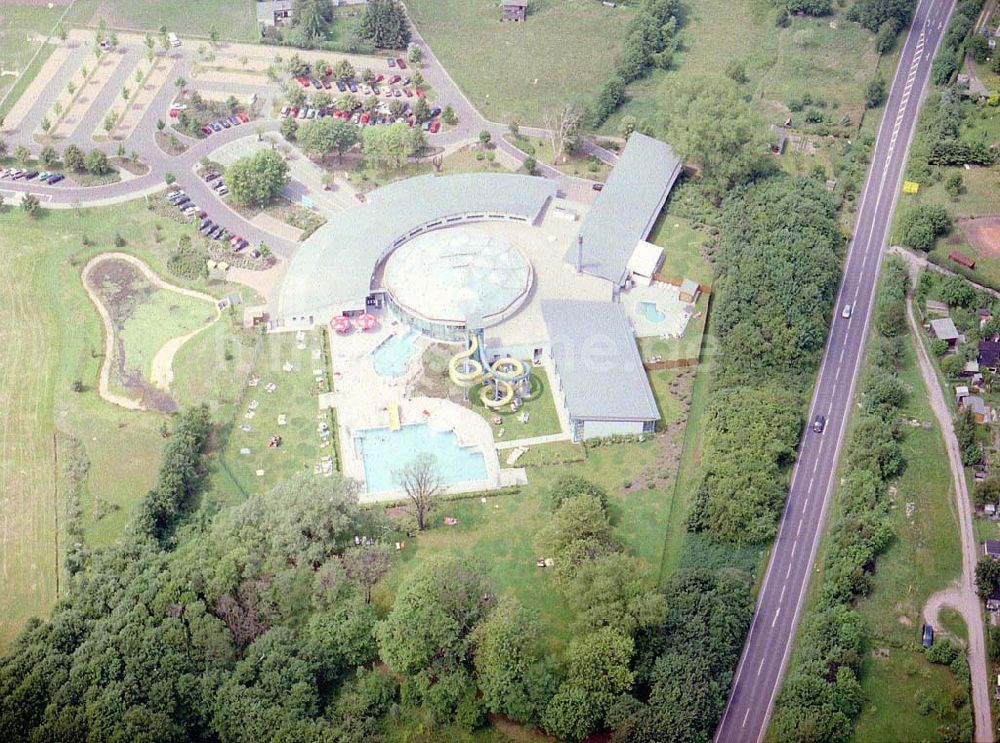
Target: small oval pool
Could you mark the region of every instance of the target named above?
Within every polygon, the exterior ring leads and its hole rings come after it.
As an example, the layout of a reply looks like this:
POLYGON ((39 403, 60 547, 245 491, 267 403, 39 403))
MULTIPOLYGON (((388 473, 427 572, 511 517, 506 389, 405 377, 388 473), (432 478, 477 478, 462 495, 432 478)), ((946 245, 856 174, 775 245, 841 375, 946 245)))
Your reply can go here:
POLYGON ((404 373, 410 360, 416 352, 416 345, 417 333, 411 330, 401 334, 394 334, 385 339, 379 346, 372 351, 372 360, 376 373, 384 377, 399 377, 404 373))
POLYGON ((636 307, 637 313, 641 315, 650 322, 654 323, 658 323, 662 322, 666 319, 666 315, 660 311, 657 305, 653 302, 647 302, 637 302, 636 307))

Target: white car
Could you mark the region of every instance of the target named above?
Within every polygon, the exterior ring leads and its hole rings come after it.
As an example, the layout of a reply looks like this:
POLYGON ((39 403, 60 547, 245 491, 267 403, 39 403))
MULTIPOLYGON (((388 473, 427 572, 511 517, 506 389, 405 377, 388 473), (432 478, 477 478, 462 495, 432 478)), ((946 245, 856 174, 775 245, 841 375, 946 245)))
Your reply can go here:
POLYGON ((843 307, 842 313, 842 318, 847 319, 851 318, 852 309, 852 305, 848 304, 843 307))

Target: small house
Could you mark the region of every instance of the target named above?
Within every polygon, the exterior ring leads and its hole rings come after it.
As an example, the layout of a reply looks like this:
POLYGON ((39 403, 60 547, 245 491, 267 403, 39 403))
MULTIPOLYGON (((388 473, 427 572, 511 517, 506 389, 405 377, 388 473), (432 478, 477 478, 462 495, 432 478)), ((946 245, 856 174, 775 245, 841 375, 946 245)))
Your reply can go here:
POLYGON ((970 394, 969 386, 961 385, 955 387, 955 392, 956 402, 960 407, 963 402, 970 394))
POLYGON ((969 269, 974 269, 976 264, 974 259, 958 251, 951 251, 948 256, 950 260, 957 264, 969 269))
POLYGON ((979 375, 980 369, 979 362, 975 359, 971 359, 966 362, 961 373, 961 377, 974 378, 979 375))
POLYGON ((700 295, 701 289, 699 283, 689 278, 684 278, 680 286, 679 293, 679 298, 681 302, 695 303, 700 295))
POLYGON ((960 408, 964 409, 966 408, 971 409, 973 416, 977 423, 987 423, 989 420, 989 411, 982 397, 975 395, 968 395, 960 402, 960 408))
POLYGON ((984 368, 995 372, 1000 366, 1000 342, 992 340, 981 340, 978 345, 977 360, 981 369, 984 368))
POLYGON ((949 317, 936 319, 930 322, 930 330, 933 337, 945 341, 949 347, 953 347, 957 344, 959 337, 958 331, 952 319, 949 317))
POLYGON ((983 552, 984 556, 994 559, 1000 559, 1000 540, 985 540, 983 543, 983 552))
POLYGON ((524 22, 526 19, 528 2, 525 0, 504 0, 501 4, 501 22, 524 22))
POLYGON ((257 0, 256 6, 258 23, 262 31, 267 28, 291 25, 293 16, 293 0, 257 0))

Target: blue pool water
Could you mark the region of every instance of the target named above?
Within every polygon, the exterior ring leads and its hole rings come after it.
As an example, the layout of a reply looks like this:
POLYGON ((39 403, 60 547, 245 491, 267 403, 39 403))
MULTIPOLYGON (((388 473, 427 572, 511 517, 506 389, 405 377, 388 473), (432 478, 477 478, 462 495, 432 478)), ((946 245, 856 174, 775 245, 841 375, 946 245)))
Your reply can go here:
POLYGON ((465 447, 460 445, 453 431, 435 432, 426 424, 403 425, 397 432, 387 429, 370 429, 359 432, 355 438, 355 443, 364 463, 367 491, 372 493, 398 489, 398 484, 393 473, 409 464, 420 453, 429 453, 435 456, 437 470, 441 484, 446 484, 485 479, 487 475, 484 456, 477 447, 465 447))
POLYGON ((658 323, 662 322, 666 319, 666 315, 660 311, 655 303, 651 302, 637 302, 636 307, 636 312, 652 323, 658 323))
POLYGON ((382 377, 397 377, 403 374, 416 349, 415 343, 417 335, 415 331, 409 331, 401 335, 399 334, 392 335, 375 349, 372 354, 375 371, 382 377))

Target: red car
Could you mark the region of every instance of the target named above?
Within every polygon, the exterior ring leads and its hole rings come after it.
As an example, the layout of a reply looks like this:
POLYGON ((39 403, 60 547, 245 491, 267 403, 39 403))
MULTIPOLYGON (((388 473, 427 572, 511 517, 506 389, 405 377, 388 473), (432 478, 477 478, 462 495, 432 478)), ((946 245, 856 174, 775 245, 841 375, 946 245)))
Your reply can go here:
POLYGON ((169 116, 172 118, 178 118, 180 113, 179 110, 175 109, 171 109, 169 112, 169 116))
POLYGON ((407 97, 411 97, 413 96, 413 92, 408 88, 403 88, 402 91, 405 95, 407 97))
POLYGON ((396 63, 399 69, 406 69, 407 65, 406 64, 402 58, 396 58, 396 63))
POLYGON ((359 120, 359 124, 364 125, 369 123, 370 118, 368 114, 367 113, 361 115, 359 120))
POLYGON ((425 96, 424 91, 420 88, 416 88, 414 92, 416 96, 420 98, 424 98, 425 96))
POLYGON ((389 78, 388 83, 393 84, 398 83, 401 79, 401 75, 393 75, 389 78))
POLYGON ((310 81, 308 77, 302 76, 298 76, 297 80, 302 86, 306 88, 310 87, 310 81))
POLYGON ((331 88, 331 84, 328 80, 324 79, 320 81, 323 86, 323 88, 328 90, 331 88))
POLYGON ((212 134, 212 130, 211 128, 207 126, 202 126, 201 131, 207 136, 212 134))
POLYGON ((386 77, 382 74, 379 74, 375 76, 374 82, 378 83, 383 81, 386 77))
POLYGON ((249 117, 244 113, 241 112, 236 114, 239 120, 243 123, 248 123, 249 121, 249 117))
POLYGON ((432 133, 437 133, 440 128, 440 121, 436 120, 430 123, 429 131, 432 133))

